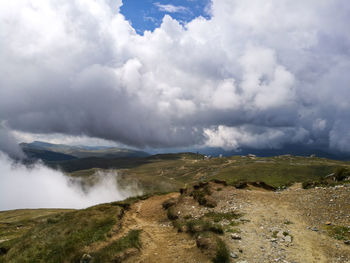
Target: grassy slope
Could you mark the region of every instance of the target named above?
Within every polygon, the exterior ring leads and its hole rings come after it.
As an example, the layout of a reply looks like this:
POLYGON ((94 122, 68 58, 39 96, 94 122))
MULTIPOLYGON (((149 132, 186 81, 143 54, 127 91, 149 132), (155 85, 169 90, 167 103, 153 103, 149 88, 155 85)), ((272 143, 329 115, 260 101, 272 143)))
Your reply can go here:
MULTIPOLYGON (((221 179, 233 184, 239 181, 262 181, 273 186, 278 187, 290 184, 294 182, 301 182, 319 179, 321 177, 330 174, 339 166, 349 166, 350 162, 335 161, 322 158, 312 158, 289 156, 250 158, 238 156, 223 158, 215 158, 208 160, 196 160, 196 155, 184 154, 172 155, 158 156, 141 160, 135 160, 135 165, 133 166, 131 159, 127 160, 127 166, 121 165, 119 171, 121 175, 120 182, 126 184, 136 179, 140 185, 144 188, 145 192, 160 191, 168 191, 175 190, 187 184, 195 183, 201 180, 221 179)), ((71 173, 72 176, 87 176, 92 174, 97 170, 93 169, 88 169, 71 173)), ((116 168, 119 166, 111 166, 116 168)))
POLYGON ((0 240, 9 240, 20 236, 31 228, 39 222, 44 221, 49 217, 58 214, 72 211, 73 210, 61 209, 20 209, 22 210, 0 211, 0 240))
POLYGON ((23 230, 14 236, 10 236, 5 229, 0 234, 0 239, 10 239, 0 243, 0 251, 5 255, 0 255, 0 262, 79 262, 79 260, 85 252, 84 249, 94 243, 104 241, 112 228, 119 220, 119 215, 121 215, 121 209, 119 205, 111 204, 103 204, 86 209, 73 211, 49 210, 19 210, 0 213, 1 222, 7 222, 15 226, 20 225, 23 230), (4 252, 8 250, 6 254, 4 252))
MULTIPOLYGON (((85 252, 91 252, 95 256, 101 258, 101 262, 110 260, 110 256, 128 247, 138 247, 138 233, 130 233, 122 239, 103 247, 103 250, 89 251, 88 249, 108 238, 111 229, 118 223, 121 207, 138 198, 132 198, 126 201, 100 205, 86 209, 73 211, 65 210, 44 209, 34 210, 19 210, 0 212, 0 262, 77 262, 85 252), (104 258, 107 254, 108 260, 104 258)), ((350 166, 349 162, 336 161, 318 158, 291 157, 285 156, 253 159, 245 157, 214 158, 209 160, 197 160, 197 155, 185 154, 177 154, 175 155, 155 156, 145 159, 135 161, 134 166, 131 160, 127 160, 127 168, 119 169, 121 182, 127 185, 130 181, 137 180, 147 192, 164 191, 171 191, 187 184, 195 183, 199 180, 222 179, 231 184, 242 180, 249 181, 263 181, 277 187, 298 181, 299 182, 317 179, 334 171, 337 166, 350 166)), ((89 169, 75 172, 70 176, 88 177, 98 169, 89 169)))

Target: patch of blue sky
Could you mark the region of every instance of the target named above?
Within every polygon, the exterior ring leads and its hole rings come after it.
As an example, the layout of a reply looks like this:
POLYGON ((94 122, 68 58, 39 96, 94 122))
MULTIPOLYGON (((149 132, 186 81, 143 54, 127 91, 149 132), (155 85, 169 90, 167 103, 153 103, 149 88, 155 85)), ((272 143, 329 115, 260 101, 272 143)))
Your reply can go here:
POLYGON ((155 28, 159 27, 162 21, 163 17, 167 14, 181 23, 184 24, 200 16, 204 17, 208 19, 210 18, 208 11, 211 0, 140 0, 123 0, 123 5, 121 8, 121 12, 131 24, 138 34, 143 34, 145 30, 153 31, 155 28))

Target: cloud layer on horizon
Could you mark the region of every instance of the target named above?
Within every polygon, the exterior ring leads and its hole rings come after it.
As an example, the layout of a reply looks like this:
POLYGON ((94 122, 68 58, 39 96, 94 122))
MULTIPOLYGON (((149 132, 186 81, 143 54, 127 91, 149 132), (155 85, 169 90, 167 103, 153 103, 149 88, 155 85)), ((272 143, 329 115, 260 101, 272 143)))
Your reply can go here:
POLYGON ((255 148, 279 148, 291 143, 307 145, 311 147, 349 152, 350 148, 350 31, 346 28, 350 22, 350 4, 343 1, 296 0, 264 1, 212 0, 211 19, 197 18, 183 26, 166 14, 160 27, 151 32, 146 31, 143 36, 138 35, 119 10, 122 1, 104 0, 25 0, 13 0, 0 2, 0 121, 11 129, 31 133, 59 133, 71 135, 83 135, 110 140, 137 147, 168 147, 202 145, 235 149, 245 146, 255 148))
POLYGON ((96 204, 122 200, 128 197, 142 194, 142 190, 137 187, 137 183, 129 185, 127 188, 122 188, 118 185, 117 172, 113 171, 98 171, 89 178, 94 181, 93 187, 85 184, 79 177, 70 177, 66 176, 60 171, 51 169, 39 163, 34 164, 30 167, 24 165, 20 163, 13 163, 11 159, 0 151, 0 178, 1 182, 0 187, 0 211, 5 210, 27 208, 85 208, 96 204))

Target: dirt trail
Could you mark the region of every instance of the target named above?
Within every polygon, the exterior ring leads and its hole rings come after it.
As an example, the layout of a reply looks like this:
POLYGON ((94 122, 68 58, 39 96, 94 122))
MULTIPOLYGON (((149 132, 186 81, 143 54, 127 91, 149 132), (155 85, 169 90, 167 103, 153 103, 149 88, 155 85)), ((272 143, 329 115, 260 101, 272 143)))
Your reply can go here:
POLYGON ((178 233, 173 227, 171 223, 167 218, 166 213, 162 207, 162 203, 169 198, 178 196, 177 192, 169 195, 159 196, 155 196, 137 203, 132 206, 130 211, 126 213, 123 223, 123 231, 133 229, 141 229, 142 231, 141 237, 142 243, 142 249, 140 255, 134 256, 125 261, 130 263, 134 262, 151 263, 155 262, 160 263, 169 263, 173 262, 190 263, 200 263, 211 262, 200 251, 197 247, 195 241, 187 234, 178 233))
MULTIPOLYGON (((288 204, 276 198, 275 193, 258 191, 248 191, 237 194, 242 198, 243 203, 240 210, 246 215, 243 217, 249 221, 239 227, 242 232, 242 241, 235 244, 243 249, 245 257, 249 262, 287 262, 328 263, 329 261, 325 251, 321 248, 324 237, 320 238, 320 234, 307 229, 308 224, 298 217, 298 212, 290 208, 288 204), (278 241, 278 237, 275 236, 277 231, 288 232, 293 239, 293 243, 289 243, 278 241)), ((329 239, 328 242, 334 242, 329 239)))
MULTIPOLYGON (((344 245, 342 241, 337 241, 331 238, 323 229, 324 221, 319 219, 316 214, 314 218, 305 216, 305 211, 306 207, 321 207, 321 204, 314 202, 306 202, 305 196, 309 192, 295 187, 287 191, 279 192, 273 192, 254 190, 228 190, 228 199, 233 201, 234 205, 244 214, 244 218, 247 222, 238 226, 242 240, 231 240, 227 236, 227 243, 230 244, 231 250, 240 255, 240 259, 232 262, 237 262, 244 259, 248 262, 281 262, 316 263, 350 262, 350 250, 349 246, 344 245), (286 242, 283 235, 276 238, 277 231, 281 234, 286 233, 292 238, 292 242, 286 242), (238 253, 239 249, 243 250, 243 253, 238 253), (319 223, 315 226, 315 220, 319 223), (316 226, 315 231, 311 230, 316 226), (297 203, 296 195, 299 199, 297 203)), ((226 200, 222 196, 220 200, 226 200)))
MULTIPOLYGON (((211 196, 218 202, 218 206, 214 208, 207 208, 199 205, 191 196, 176 205, 182 216, 187 215, 199 218, 204 214, 210 211, 223 213, 230 211, 236 211, 243 214, 242 221, 236 228, 240 230, 241 240, 234 240, 228 231, 222 236, 229 248, 230 252, 236 254, 237 258, 231 258, 231 262, 265 263, 269 262, 292 263, 350 263, 350 247, 337 240, 332 239, 323 228, 325 221, 330 221, 335 224, 350 225, 349 208, 346 204, 350 193, 350 189, 301 190, 299 185, 282 192, 273 192, 253 187, 249 190, 240 190, 233 187, 220 187, 214 184, 211 196), (337 212, 334 217, 329 211, 329 204, 337 208, 337 212), (320 202, 316 200, 334 198, 336 192, 337 199, 331 200, 330 204, 325 201, 320 202), (290 238, 289 242, 286 236, 290 238)), ((201 263, 212 262, 197 247, 194 239, 190 235, 177 232, 167 218, 166 212, 162 207, 162 203, 168 199, 178 197, 179 193, 157 196, 133 204, 123 217, 122 228, 111 238, 114 240, 126 235, 130 229, 141 229, 142 250, 136 255, 122 262, 135 263, 170 263, 174 262, 189 263, 201 263)))

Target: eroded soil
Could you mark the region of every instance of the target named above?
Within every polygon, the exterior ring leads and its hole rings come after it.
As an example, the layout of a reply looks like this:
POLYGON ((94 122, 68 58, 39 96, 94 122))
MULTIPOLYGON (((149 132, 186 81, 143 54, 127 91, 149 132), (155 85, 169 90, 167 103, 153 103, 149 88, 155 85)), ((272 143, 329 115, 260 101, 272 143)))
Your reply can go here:
MULTIPOLYGON (((253 187, 243 190, 217 184, 211 184, 211 197, 217 201, 217 207, 209 208, 199 205, 192 197, 182 197, 176 207, 179 216, 187 216, 196 219, 209 212, 227 213, 233 211, 242 214, 241 218, 236 220, 236 225, 233 227, 241 239, 232 239, 232 232, 226 232, 221 237, 226 243, 230 251, 235 256, 229 259, 233 262, 244 262, 251 263, 256 262, 313 263, 350 262, 350 246, 345 244, 343 240, 336 240, 328 234, 326 225, 350 226, 350 187, 322 188, 305 190, 296 185, 284 191, 278 192, 269 191, 253 187)), ((157 196, 134 203, 124 216, 121 231, 115 234, 116 239, 131 229, 141 229, 142 248, 137 254, 130 257, 125 262, 161 263, 180 262, 211 262, 211 259, 204 255, 196 245, 194 238, 186 233, 179 233, 172 225, 171 221, 167 219, 166 211, 162 207, 162 203, 170 198, 179 198, 179 193, 157 196)), ((229 222, 219 222, 225 230, 232 228, 229 222)))

